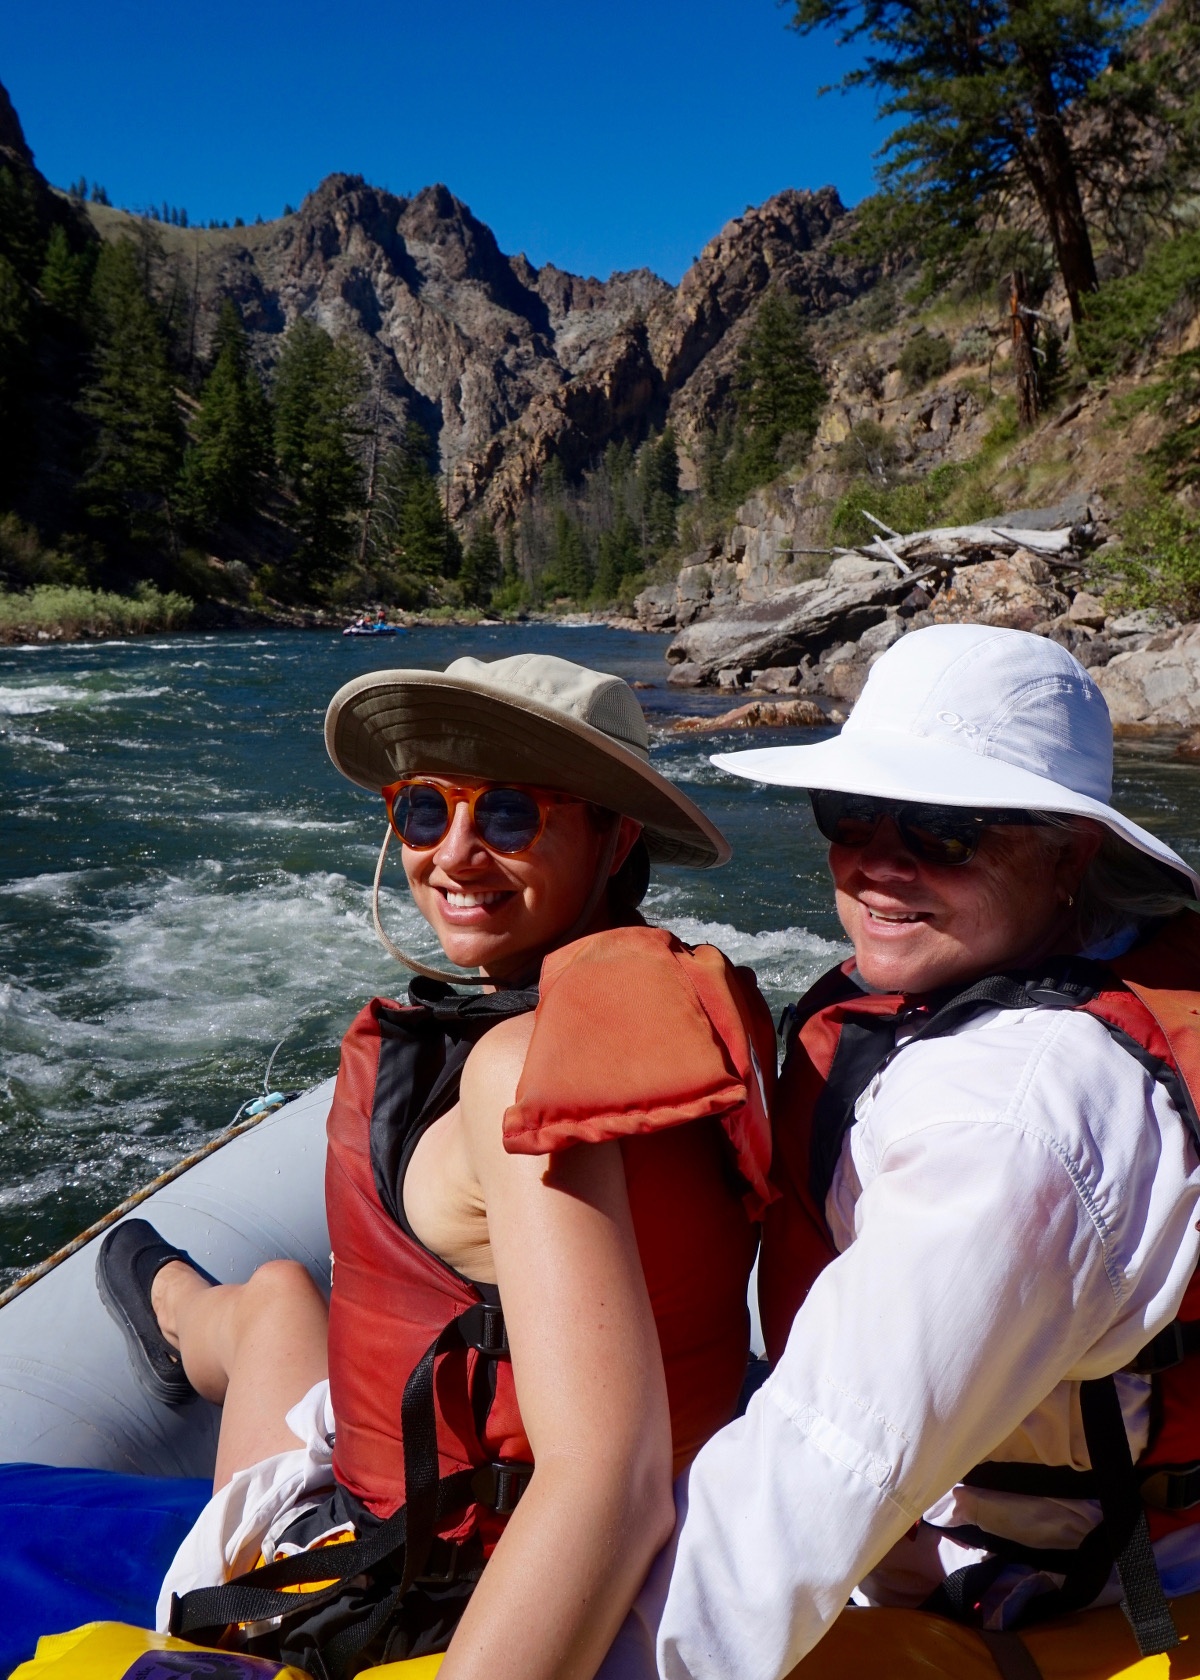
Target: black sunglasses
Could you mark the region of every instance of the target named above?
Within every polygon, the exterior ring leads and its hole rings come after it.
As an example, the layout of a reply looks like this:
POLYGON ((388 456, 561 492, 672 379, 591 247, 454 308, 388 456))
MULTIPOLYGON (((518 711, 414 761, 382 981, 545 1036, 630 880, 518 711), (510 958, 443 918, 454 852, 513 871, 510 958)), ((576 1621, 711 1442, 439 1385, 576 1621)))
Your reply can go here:
POLYGON ((908 850, 924 862, 952 867, 968 864, 976 853, 984 829, 995 826, 1045 826, 1045 818, 1027 810, 965 808, 913 802, 902 803, 828 790, 809 790, 816 826, 828 842, 857 850, 870 843, 884 818, 892 818, 908 850))

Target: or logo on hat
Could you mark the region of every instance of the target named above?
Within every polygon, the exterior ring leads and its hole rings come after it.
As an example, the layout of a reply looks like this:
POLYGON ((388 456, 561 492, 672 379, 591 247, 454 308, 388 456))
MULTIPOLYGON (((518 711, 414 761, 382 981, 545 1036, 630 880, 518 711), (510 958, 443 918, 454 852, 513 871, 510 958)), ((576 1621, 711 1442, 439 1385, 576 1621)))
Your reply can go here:
POLYGON ((979 726, 969 722, 957 713, 949 711, 942 711, 937 714, 938 720, 945 723, 956 732, 961 733, 973 738, 980 733, 979 726))

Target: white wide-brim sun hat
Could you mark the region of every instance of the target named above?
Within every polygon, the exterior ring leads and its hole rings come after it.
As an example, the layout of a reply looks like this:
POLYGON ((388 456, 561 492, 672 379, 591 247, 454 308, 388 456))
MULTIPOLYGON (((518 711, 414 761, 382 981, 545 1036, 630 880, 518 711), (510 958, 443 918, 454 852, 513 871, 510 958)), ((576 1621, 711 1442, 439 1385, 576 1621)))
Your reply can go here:
POLYGON ((975 808, 1021 809, 1086 817, 1098 821, 1133 847, 1183 876, 1200 899, 1200 876, 1171 847, 1112 807, 1113 733, 1105 698, 1085 669, 1063 646, 1031 633, 974 625, 937 625, 905 635, 876 662, 845 726, 837 737, 822 742, 712 755, 711 763, 742 778, 783 786, 854 793, 890 800, 975 808))

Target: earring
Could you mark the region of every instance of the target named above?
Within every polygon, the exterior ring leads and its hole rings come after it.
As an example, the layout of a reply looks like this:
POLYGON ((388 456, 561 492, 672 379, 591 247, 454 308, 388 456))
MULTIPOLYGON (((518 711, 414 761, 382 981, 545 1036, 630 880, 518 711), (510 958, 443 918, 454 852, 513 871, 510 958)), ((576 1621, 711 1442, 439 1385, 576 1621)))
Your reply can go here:
POLYGON ((1074 895, 1069 893, 1067 900, 1067 905, 1068 909, 1073 908, 1075 901, 1074 895))

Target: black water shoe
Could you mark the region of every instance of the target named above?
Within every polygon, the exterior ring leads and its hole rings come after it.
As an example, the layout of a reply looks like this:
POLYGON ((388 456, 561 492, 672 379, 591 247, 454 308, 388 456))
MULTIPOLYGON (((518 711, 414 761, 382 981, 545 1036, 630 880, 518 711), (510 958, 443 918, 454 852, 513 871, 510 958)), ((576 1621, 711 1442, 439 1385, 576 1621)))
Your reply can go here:
POLYGON ((124 1335, 136 1374, 149 1393, 166 1405, 179 1406, 196 1397, 196 1392, 186 1375, 179 1352, 163 1336, 151 1303, 151 1284, 164 1265, 178 1260, 188 1265, 211 1284, 217 1282, 183 1251, 168 1245, 145 1219, 128 1219, 117 1225, 102 1241, 97 1258, 96 1277, 98 1291, 108 1311, 124 1335))

